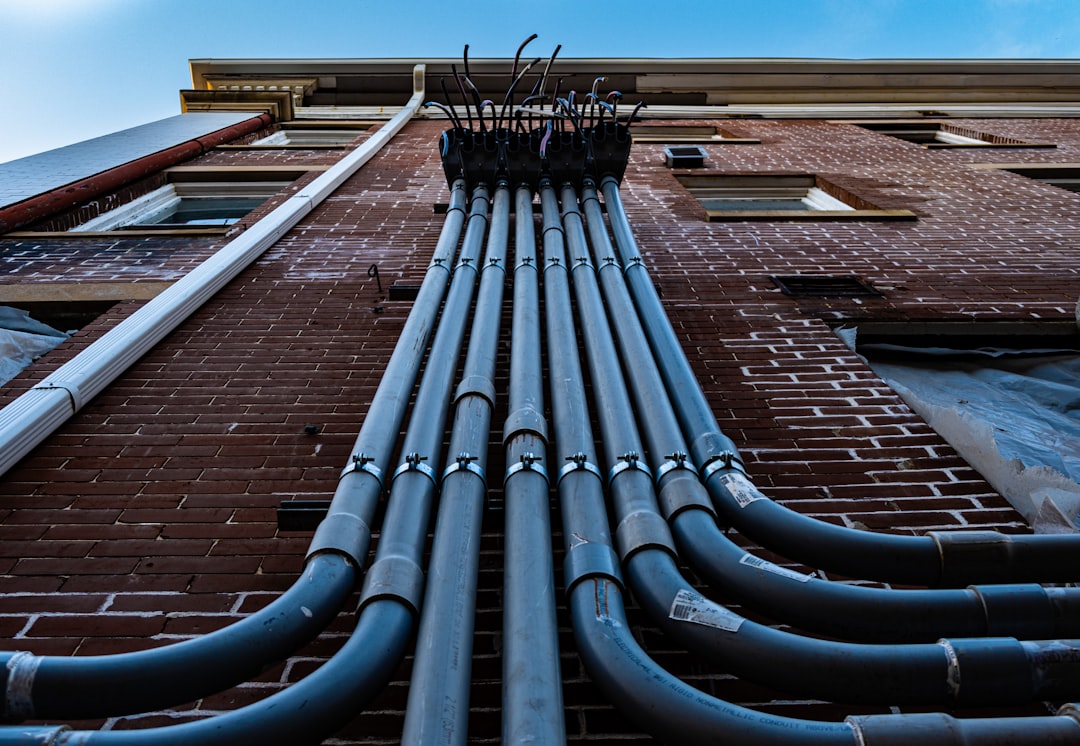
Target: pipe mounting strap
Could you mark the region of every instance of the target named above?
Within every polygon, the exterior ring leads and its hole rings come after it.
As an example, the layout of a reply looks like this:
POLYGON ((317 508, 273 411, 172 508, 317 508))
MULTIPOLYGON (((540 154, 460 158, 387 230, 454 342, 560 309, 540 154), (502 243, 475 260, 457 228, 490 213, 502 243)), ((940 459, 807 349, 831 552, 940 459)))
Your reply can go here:
POLYGON ((745 470, 734 443, 730 438, 716 431, 706 431, 693 439, 689 444, 691 453, 695 462, 704 466, 716 459, 723 459, 725 463, 744 472, 745 470))
POLYGON ((657 469, 655 480, 657 485, 659 485, 663 477, 668 473, 675 470, 682 469, 689 471, 695 476, 698 476, 698 471, 692 462, 688 462, 688 454, 681 451, 677 451, 664 457, 666 459, 657 469))
POLYGON ((609 471, 606 483, 610 486, 618 475, 624 471, 633 470, 639 470, 643 472, 652 480, 652 473, 644 463, 640 461, 637 451, 629 451, 619 457, 619 462, 614 465, 609 471))
POLYGON ((563 466, 560 470, 557 476, 556 485, 560 484, 562 479, 570 473, 577 471, 584 471, 592 473, 603 482, 603 476, 597 465, 589 461, 587 455, 582 452, 579 452, 565 458, 566 461, 571 462, 563 466))
POLYGON ((609 579, 617 584, 621 588, 625 588, 618 558, 610 546, 596 542, 591 542, 583 539, 578 543, 572 546, 565 559, 564 566, 565 591, 568 595, 575 585, 582 580, 592 577, 601 576, 609 579))
POLYGON ((515 273, 521 269, 527 268, 536 269, 535 261, 535 257, 531 256, 524 256, 519 259, 514 268, 515 273))
POLYGON ((309 558, 319 553, 332 552, 346 555, 359 570, 364 564, 370 539, 371 529, 360 516, 347 512, 335 512, 332 504, 330 511, 317 527, 305 557, 309 558))
POLYGON ((428 456, 420 456, 417 452, 412 452, 405 457, 405 462, 400 465, 393 473, 391 480, 395 479, 401 474, 410 471, 418 471, 426 476, 438 487, 438 482, 434 470, 424 462, 428 456))
POLYGON ((504 484, 515 474, 521 471, 533 471, 541 475, 547 481, 549 481, 546 470, 539 462, 542 458, 530 452, 521 455, 519 461, 507 468, 504 478, 504 484))
POLYGON ((658 514, 652 511, 641 510, 632 512, 621 519, 616 529, 616 539, 620 554, 624 561, 633 554, 644 548, 660 548, 677 557, 672 535, 666 521, 658 514))
POLYGON ((496 391, 493 382, 485 376, 479 375, 471 375, 462 380, 455 391, 454 402, 456 404, 461 399, 469 395, 475 395, 484 398, 493 408, 495 404, 496 391))
POLYGON ((379 483, 381 492, 385 491, 382 470, 374 463, 375 459, 361 452, 353 455, 351 461, 341 472, 339 476, 339 480, 352 472, 361 471, 365 472, 373 476, 379 483))
POLYGON ((522 407, 509 414, 506 419, 503 431, 503 443, 505 444, 515 436, 521 433, 533 433, 546 443, 548 439, 546 420, 542 414, 532 407, 522 407))
POLYGON ((13 653, 7 664, 6 688, 4 701, 3 720, 7 722, 18 722, 33 718, 34 710, 32 690, 37 671, 44 658, 24 651, 13 653))
POLYGON ((411 559, 398 555, 391 555, 375 562, 369 569, 365 577, 358 606, 358 612, 373 601, 386 598, 393 598, 401 601, 410 606, 414 613, 419 614, 424 586, 424 575, 422 569, 411 559))
POLYGON ((75 382, 63 381, 46 379, 30 389, 38 391, 63 390, 66 393, 72 408, 73 412, 78 412, 82 407, 84 403, 79 387, 75 382))
POLYGON ((468 471, 478 476, 486 489, 487 485, 486 476, 485 472, 479 464, 473 463, 478 457, 466 453, 458 454, 455 462, 446 467, 441 478, 444 480, 452 473, 460 471, 468 471))
POLYGON ((446 264, 446 260, 442 257, 434 257, 431 261, 428 267, 428 272, 437 267, 446 270, 450 275, 451 270, 446 264))

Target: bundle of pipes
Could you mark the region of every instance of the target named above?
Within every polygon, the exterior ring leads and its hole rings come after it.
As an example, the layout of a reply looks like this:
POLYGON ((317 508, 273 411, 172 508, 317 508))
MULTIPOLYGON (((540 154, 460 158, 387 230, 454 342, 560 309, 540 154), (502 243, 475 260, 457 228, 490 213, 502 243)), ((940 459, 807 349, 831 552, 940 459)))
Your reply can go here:
POLYGON ((513 205, 514 245, 512 337, 508 416, 503 424, 506 556, 504 569, 503 742, 564 743, 549 511, 550 489, 556 489, 565 543, 564 579, 578 651, 597 686, 641 729, 668 743, 811 744, 1080 744, 1080 707, 1064 704, 1055 716, 957 719, 940 713, 848 717, 844 722, 819 722, 771 716, 725 702, 678 680, 652 660, 635 639, 621 600, 629 586, 647 615, 673 639, 725 671, 791 692, 843 702, 985 705, 1080 697, 1080 639, 1080 589, 1038 586, 1067 579, 1080 550, 1076 537, 1007 536, 984 532, 898 537, 851 531, 800 516, 768 499, 750 482, 734 444, 721 432, 662 306, 633 237, 618 187, 630 147, 626 124, 592 91, 592 120, 553 93, 550 113, 542 77, 531 96, 540 108, 518 107, 512 121, 544 115, 546 126, 508 136, 513 91, 520 80, 518 58, 501 114, 491 102, 474 101, 478 131, 461 81, 468 126, 446 105, 455 126, 443 137, 443 160, 451 186, 450 207, 425 279, 340 479, 329 512, 313 538, 302 579, 278 601, 238 625, 184 643, 122 656, 59 658, 0 653, 6 687, 4 714, 9 720, 86 718, 145 711, 187 701, 242 681, 301 645, 332 620, 358 581, 380 495, 389 493, 374 562, 364 575, 355 631, 338 653, 304 680, 253 705, 214 718, 140 731, 73 731, 64 726, 0 727, 0 744, 314 744, 334 732, 381 690, 399 664, 415 629, 417 644, 402 740, 410 744, 465 744, 468 736, 471 655, 491 419, 499 394, 494 383, 513 205), (728 525, 785 556, 846 574, 930 586, 984 585, 901 591, 834 584, 772 564, 739 548, 724 533, 728 525), (756 623, 707 597, 679 573, 680 557, 728 596, 778 622, 830 637, 808 637, 756 623), (550 372, 553 441, 549 443, 542 372, 542 341, 550 372), (395 442, 415 387, 415 400, 394 470, 395 442), (427 576, 423 548, 440 489, 427 576), (532 210, 537 192, 543 221, 539 256, 532 210), (450 392, 467 334, 467 353, 456 391, 450 392), (449 448, 441 448, 453 404, 449 448))
POLYGON ((435 106, 446 114, 454 126, 441 135, 439 145, 442 162, 448 183, 460 178, 469 186, 506 180, 513 185, 524 184, 535 192, 542 178, 579 184, 586 174, 599 178, 607 176, 621 180, 627 163, 631 141, 629 127, 644 103, 640 103, 620 122, 617 106, 623 94, 614 90, 601 97, 598 86, 607 79, 599 76, 579 104, 575 90, 561 97, 559 80, 550 95, 546 91, 548 75, 561 47, 556 48, 528 94, 515 105, 515 91, 527 74, 541 59, 537 58, 518 70, 523 49, 537 37, 534 33, 519 46, 511 69, 511 83, 502 99, 501 109, 492 99, 484 99, 470 77, 467 44, 464 53, 464 75, 451 66, 465 115, 464 122, 443 83, 446 103, 428 102, 424 106, 435 106))

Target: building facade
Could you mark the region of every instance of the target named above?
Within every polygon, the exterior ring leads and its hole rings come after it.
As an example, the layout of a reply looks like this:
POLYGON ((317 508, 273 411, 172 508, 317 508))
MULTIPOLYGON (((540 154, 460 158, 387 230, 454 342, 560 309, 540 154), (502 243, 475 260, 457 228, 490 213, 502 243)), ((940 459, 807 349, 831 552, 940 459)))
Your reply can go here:
POLYGON ((0 388, 1 619, 6 675, 6 743, 106 743, 145 728, 125 743, 915 743, 1080 742, 1074 583, 1080 491, 1076 444, 1080 207, 1080 65, 1058 62, 553 60, 546 85, 569 93, 524 100, 541 73, 508 60, 473 60, 463 99, 451 60, 195 60, 179 117, 0 166, 0 304, 55 329, 51 352, 27 352, 28 321, 7 324, 26 365, 0 388))

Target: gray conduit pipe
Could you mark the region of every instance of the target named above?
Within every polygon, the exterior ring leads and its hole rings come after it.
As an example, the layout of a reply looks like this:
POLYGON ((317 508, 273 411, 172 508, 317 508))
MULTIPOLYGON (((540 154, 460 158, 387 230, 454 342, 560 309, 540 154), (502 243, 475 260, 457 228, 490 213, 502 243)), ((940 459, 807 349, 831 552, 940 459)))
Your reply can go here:
POLYGON ((729 704, 685 684, 656 665, 637 644, 623 610, 621 573, 612 542, 604 496, 604 484, 597 460, 572 313, 569 272, 557 200, 551 182, 542 182, 540 192, 544 225, 544 301, 555 441, 567 460, 556 478, 566 554, 564 578, 576 644, 590 677, 623 714, 642 729, 665 742, 690 746, 715 746, 718 742, 747 746, 861 746, 852 727, 845 724, 812 722, 771 716, 729 704))
POLYGON ((137 652, 102 656, 36 656, 23 652, 0 652, 0 675, 4 696, 0 712, 7 723, 30 719, 71 719, 113 716, 148 711, 177 704, 241 683, 301 647, 329 624, 354 589, 366 554, 372 520, 396 440, 449 279, 449 270, 464 223, 464 181, 453 186, 448 214, 416 301, 394 349, 355 444, 351 461, 342 473, 327 516, 313 538, 305 567, 294 586, 270 605, 235 624, 191 640, 137 652))
MULTIPOLYGON (((609 471, 607 478, 618 523, 616 538, 630 585, 645 611, 666 631, 683 644, 740 677, 795 693, 837 701, 897 704, 1002 704, 1044 699, 1063 699, 1080 694, 1080 641, 1022 643, 1010 638, 940 640, 939 644, 863 645, 802 637, 749 621, 704 598, 682 577, 675 563, 676 555, 666 522, 660 516, 650 472, 622 370, 647 366, 651 358, 641 346, 642 357, 619 360, 609 315, 623 340, 635 330, 624 326, 612 307, 605 308, 589 250, 574 188, 566 184, 562 190, 562 214, 566 243, 573 262, 573 286, 609 471)), ((661 386, 635 392, 642 404, 637 414, 643 422, 662 421, 666 398, 661 386)), ((661 455, 650 453, 655 472, 663 479, 681 471, 692 473, 692 466, 677 454, 661 455)), ((603 224, 589 226, 603 244, 603 224)), ((635 352, 634 347, 624 343, 624 351, 635 352)), ((609 276, 618 270, 610 261, 609 276)))
POLYGON ((1010 535, 989 531, 928 532, 925 536, 904 536, 866 532, 825 523, 792 511, 768 499, 750 482, 733 442, 723 435, 666 314, 643 263, 622 204, 617 181, 607 176, 600 183, 617 249, 645 331, 661 369, 695 463, 699 464, 707 487, 723 519, 760 544, 808 565, 850 576, 914 585, 961 587, 975 583, 1073 582, 1080 566, 1080 534, 1054 535, 1010 535))
POLYGON ((481 265, 479 289, 462 377, 455 393, 455 414, 444 472, 424 598, 410 682, 402 742, 417 746, 466 744, 468 727, 469 693, 482 519, 487 487, 486 469, 491 416, 496 396, 494 379, 501 318, 510 214, 509 186, 501 182, 495 189, 490 230, 483 262, 476 256, 472 261, 481 265))
POLYGON ((403 445, 404 460, 391 477, 390 493, 374 562, 366 574, 362 588, 357 627, 340 651, 313 673, 288 688, 250 706, 219 716, 172 726, 130 731, 70 731, 67 726, 0 727, 0 746, 176 746, 188 743, 200 746, 234 746, 238 743, 257 743, 272 746, 296 746, 319 743, 354 717, 356 712, 381 692, 401 661, 419 611, 423 587, 422 557, 436 489, 438 458, 450 397, 450 388, 462 344, 476 280, 475 261, 463 261, 479 253, 487 221, 488 203, 486 188, 475 188, 466 233, 438 328, 423 373, 403 445))
POLYGON ((271 246, 366 163, 401 130, 423 104, 425 65, 415 65, 413 71, 413 94, 404 108, 361 145, 222 248, 216 253, 28 391, 0 410, 0 474, 4 473, 75 413, 271 246))
MULTIPOLYGON (((679 681, 651 661, 635 642, 623 610, 618 566, 611 549, 599 489, 599 469, 592 467, 591 492, 559 488, 568 553, 566 577, 576 641, 590 675, 628 717, 664 741, 683 744, 714 744, 718 741, 752 745, 855 744, 862 746, 906 743, 908 715, 850 719, 844 724, 822 723, 765 715, 718 700, 679 681)), ((1067 706, 1057 718, 998 718, 991 729, 978 720, 958 720, 944 715, 914 716, 922 735, 920 743, 945 746, 988 746, 1007 743, 1080 743, 1080 728, 1075 707, 1067 706)), ((620 508, 620 541, 645 539, 635 557, 650 555, 667 557, 667 552, 653 548, 664 543, 662 526, 639 510, 647 501, 639 497, 651 490, 641 465, 613 470, 612 475, 625 483, 628 475, 637 483, 618 490, 632 493, 620 508)), ((557 355, 576 358, 572 345, 573 328, 552 319, 555 314, 548 310, 550 355, 553 366, 557 355)), ((568 401, 567 393, 574 389, 559 382, 553 402, 558 439, 563 415, 579 416, 576 410, 587 409, 584 399, 568 401)), ((568 291, 564 297, 548 281, 550 270, 545 275, 545 301, 562 309, 569 308, 568 291)), ((571 207, 569 224, 564 220, 568 244, 575 249, 571 240, 576 211, 571 207)), ((583 324, 586 339, 600 337, 583 324)), ((555 255, 553 263, 565 265, 565 259, 555 255)), ((575 260, 575 266, 582 269, 588 260, 575 260)), ((598 413, 607 408, 598 399, 598 413)), ((594 387, 599 371, 593 371, 594 387)))
POLYGON ((502 434, 506 446, 503 614, 503 668, 502 743, 508 746, 560 745, 566 742, 561 683, 552 555, 548 469, 555 469, 548 459, 541 358, 540 313, 537 252, 532 207, 532 192, 524 185, 516 190, 515 223, 515 254, 508 417, 502 434))
POLYGON ((894 590, 839 584, 797 573, 751 555, 729 540, 718 527, 708 494, 700 482, 640 322, 604 222, 594 183, 587 178, 581 196, 603 296, 616 336, 633 400, 654 464, 663 456, 666 460, 657 466, 657 496, 679 547, 696 571, 715 587, 775 619, 826 635, 867 642, 926 642, 945 637, 1009 636, 1027 639, 1054 639, 1080 635, 1080 588, 1045 588, 1035 584, 973 587, 962 590, 894 590))

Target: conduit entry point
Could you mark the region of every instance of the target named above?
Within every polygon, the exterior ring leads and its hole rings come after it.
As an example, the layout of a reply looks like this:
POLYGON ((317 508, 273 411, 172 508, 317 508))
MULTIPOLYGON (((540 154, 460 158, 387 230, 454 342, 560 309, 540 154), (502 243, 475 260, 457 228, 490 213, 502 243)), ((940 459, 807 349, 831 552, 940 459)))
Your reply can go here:
POLYGON ((448 184, 463 178, 470 189, 481 183, 494 184, 504 179, 513 185, 526 184, 535 191, 543 178, 580 187, 585 177, 597 179, 609 176, 621 181, 629 157, 631 138, 629 127, 643 104, 639 103, 628 116, 617 111, 623 93, 613 90, 601 95, 599 87, 607 77, 596 77, 591 90, 579 99, 575 91, 560 92, 558 81, 549 87, 548 74, 560 47, 556 47, 527 93, 523 84, 530 70, 542 60, 537 57, 519 70, 521 45, 515 58, 510 87, 501 95, 485 98, 470 77, 466 45, 463 75, 453 68, 458 95, 456 103, 444 85, 445 103, 427 102, 443 111, 454 125, 440 136, 440 153, 448 184))

